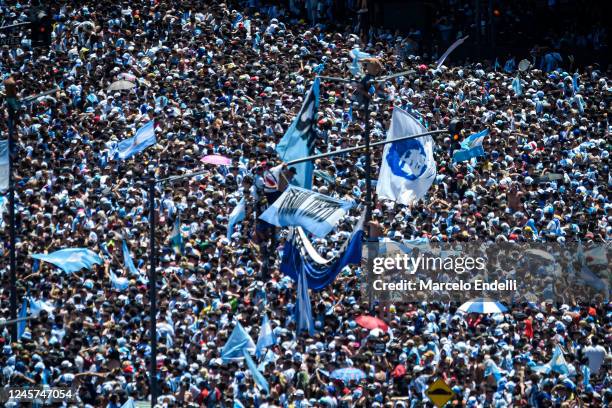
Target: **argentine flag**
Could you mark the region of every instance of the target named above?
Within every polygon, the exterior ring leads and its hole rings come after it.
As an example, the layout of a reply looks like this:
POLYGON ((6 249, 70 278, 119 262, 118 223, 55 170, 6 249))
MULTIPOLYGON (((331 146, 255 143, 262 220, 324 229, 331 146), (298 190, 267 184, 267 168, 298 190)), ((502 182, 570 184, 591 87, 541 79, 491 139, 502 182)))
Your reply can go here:
MULTIPOLYGON (((404 205, 412 204, 425 196, 436 176, 436 165, 433 154, 434 144, 432 136, 425 136, 414 139, 410 139, 387 144, 384 149, 383 158, 376 191, 379 198, 393 200, 404 205)), ((395 107, 393 111, 392 122, 387 135, 387 140, 391 141, 398 138, 423 133, 427 131, 419 121, 402 109, 395 107)))
POLYGON ((8 190, 9 185, 9 161, 8 140, 0 140, 0 191, 8 190))
POLYGON ((473 158, 485 155, 484 149, 482 145, 484 139, 488 134, 490 130, 486 129, 478 133, 473 134, 461 142, 461 149, 454 152, 453 155, 453 161, 455 163, 469 160, 473 158))
POLYGON ((118 143, 116 149, 116 154, 119 159, 125 160, 143 151, 148 147, 156 144, 156 140, 154 128, 154 121, 150 121, 145 125, 138 129, 134 137, 126 139, 118 143))
POLYGON ((264 349, 277 343, 277 340, 272 328, 269 318, 267 314, 264 314, 263 321, 260 330, 259 336, 256 345, 256 357, 259 358, 261 357, 263 349, 264 349))
POLYGON ((94 252, 85 248, 70 248, 66 249, 62 249, 49 254, 32 254, 31 258, 50 263, 61 269, 68 274, 76 272, 84 268, 89 269, 95 264, 102 264, 103 260, 94 252))

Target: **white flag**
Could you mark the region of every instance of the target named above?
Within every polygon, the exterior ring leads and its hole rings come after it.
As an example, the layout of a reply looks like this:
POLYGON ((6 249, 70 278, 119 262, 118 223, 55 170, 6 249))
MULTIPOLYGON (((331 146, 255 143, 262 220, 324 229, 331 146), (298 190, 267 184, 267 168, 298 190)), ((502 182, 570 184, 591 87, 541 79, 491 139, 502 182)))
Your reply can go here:
POLYGON ((346 213, 354 204, 350 202, 337 199, 291 185, 290 185, 277 200, 262 213, 259 218, 271 224, 278 226, 300 226, 318 237, 323 237, 328 234, 346 213))
POLYGON ((0 191, 8 189, 9 185, 9 161, 8 140, 0 140, 0 191))
MULTIPOLYGON (((424 136, 419 138, 390 143, 385 146, 377 187, 377 194, 380 199, 389 199, 405 205, 411 204, 425 196, 436 176, 436 165, 433 154, 434 143, 431 136, 424 136)), ((394 107, 391 125, 387 134, 387 140, 394 140, 403 137, 423 133, 427 131, 414 117, 399 108, 394 107)))

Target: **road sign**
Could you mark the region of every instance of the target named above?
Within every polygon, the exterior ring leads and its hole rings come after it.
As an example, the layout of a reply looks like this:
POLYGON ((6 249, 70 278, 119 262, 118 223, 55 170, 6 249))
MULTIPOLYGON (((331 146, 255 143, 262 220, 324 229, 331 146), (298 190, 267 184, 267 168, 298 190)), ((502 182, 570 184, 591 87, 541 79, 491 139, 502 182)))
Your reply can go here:
POLYGON ((442 379, 438 379, 432 384, 428 388, 425 393, 432 402, 436 407, 441 408, 452 399, 454 398, 455 394, 451 389, 442 379))

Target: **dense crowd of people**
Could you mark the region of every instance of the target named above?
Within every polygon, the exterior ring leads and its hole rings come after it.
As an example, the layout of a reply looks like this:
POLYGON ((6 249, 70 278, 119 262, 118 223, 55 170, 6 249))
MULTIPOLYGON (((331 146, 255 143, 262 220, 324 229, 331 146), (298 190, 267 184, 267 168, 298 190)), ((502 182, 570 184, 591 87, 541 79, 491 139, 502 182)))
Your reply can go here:
MULTIPOLYGON (((18 297, 35 300, 39 306, 19 340, 11 339, 8 325, 1 329, 0 384, 20 387, 32 385, 73 386, 80 394, 75 406, 119 408, 127 401, 149 398, 148 235, 149 222, 147 176, 163 178, 205 168, 206 173, 157 187, 158 258, 158 404, 165 407, 413 407, 425 405, 427 385, 441 377, 455 392, 450 406, 486 407, 612 405, 612 304, 605 302, 573 304, 513 304, 505 314, 465 315, 454 303, 370 304, 359 296, 358 264, 345 271, 325 290, 311 294, 316 333, 296 335, 292 314, 297 284, 278 271, 284 233, 269 229, 256 219, 267 206, 265 178, 271 168, 282 164, 274 149, 298 111, 317 71, 330 76, 348 77, 349 51, 357 46, 380 59, 387 73, 409 70, 409 74, 382 83, 372 94, 370 122, 373 140, 384 140, 394 106, 400 107, 418 117, 429 130, 446 128, 454 118, 465 124, 460 134, 436 137, 437 177, 425 200, 409 207, 376 201, 371 229, 394 240, 424 238, 434 241, 546 241, 606 244, 612 236, 612 216, 609 195, 610 108, 612 87, 609 68, 593 64, 569 73, 560 62, 549 71, 540 65, 519 73, 512 63, 505 69, 478 63, 444 66, 403 51, 405 40, 383 32, 366 42, 352 31, 333 31, 296 19, 280 5, 247 7, 204 1, 89 1, 61 3, 55 12, 52 46, 32 49, 26 44, 0 51, 2 74, 15 78, 21 99, 58 86, 59 91, 19 110, 15 151, 16 167, 18 297), (268 314, 278 341, 260 362, 271 392, 262 392, 243 363, 222 363, 219 352, 238 321, 256 340, 264 312, 268 314), (73 247, 85 247, 99 254, 105 262, 69 275, 46 263, 36 263, 29 255, 73 247), (114 146, 153 119, 157 143, 126 161, 113 157, 114 146), (487 128, 490 132, 483 145, 487 155, 474 161, 452 163, 452 151, 465 136, 487 128), (558 345, 563 351, 567 373, 531 369, 550 361, 558 345), (389 331, 363 329, 354 319, 362 314, 377 316, 389 323, 389 331), (365 379, 341 381, 328 377, 334 370, 353 366, 366 373, 365 379), (246 217, 227 236, 228 216, 243 197, 246 201, 246 217), (175 252, 169 239, 178 216, 185 247, 175 252), (201 164, 200 158, 211 153, 231 158, 231 166, 201 164), (109 91, 109 85, 120 78, 137 83, 134 89, 109 91), (138 273, 126 269, 121 246, 125 240, 138 273), (110 274, 129 279, 127 289, 111 285, 110 274)), ((315 149, 322 152, 362 144, 366 117, 352 102, 352 86, 322 80, 315 149)), ((365 195, 365 158, 362 151, 315 161, 314 191, 362 203, 365 195)), ((360 214, 354 209, 327 238, 313 241, 323 257, 337 253, 360 214)), ((8 220, 5 210, 3 223, 1 317, 9 317, 8 220)), ((27 20, 25 1, 0 3, 4 25, 27 20)), ((376 150, 372 161, 376 178, 382 153, 376 150)), ((6 110, 1 128, 3 140, 7 134, 6 110)))

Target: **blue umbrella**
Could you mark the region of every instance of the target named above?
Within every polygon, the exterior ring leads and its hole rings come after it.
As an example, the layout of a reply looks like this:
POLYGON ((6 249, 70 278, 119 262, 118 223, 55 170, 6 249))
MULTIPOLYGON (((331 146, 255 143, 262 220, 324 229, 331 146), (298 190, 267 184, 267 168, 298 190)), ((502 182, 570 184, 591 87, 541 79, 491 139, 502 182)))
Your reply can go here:
POLYGON ((503 313, 507 311, 507 309, 504 305, 499 302, 484 298, 478 298, 469 301, 461 305, 458 309, 466 313, 477 313, 486 314, 503 313))
POLYGON ((331 373, 331 378, 334 379, 340 380, 346 383, 353 381, 357 382, 361 380, 366 378, 366 374, 361 370, 353 367, 344 368, 335 370, 331 373))

